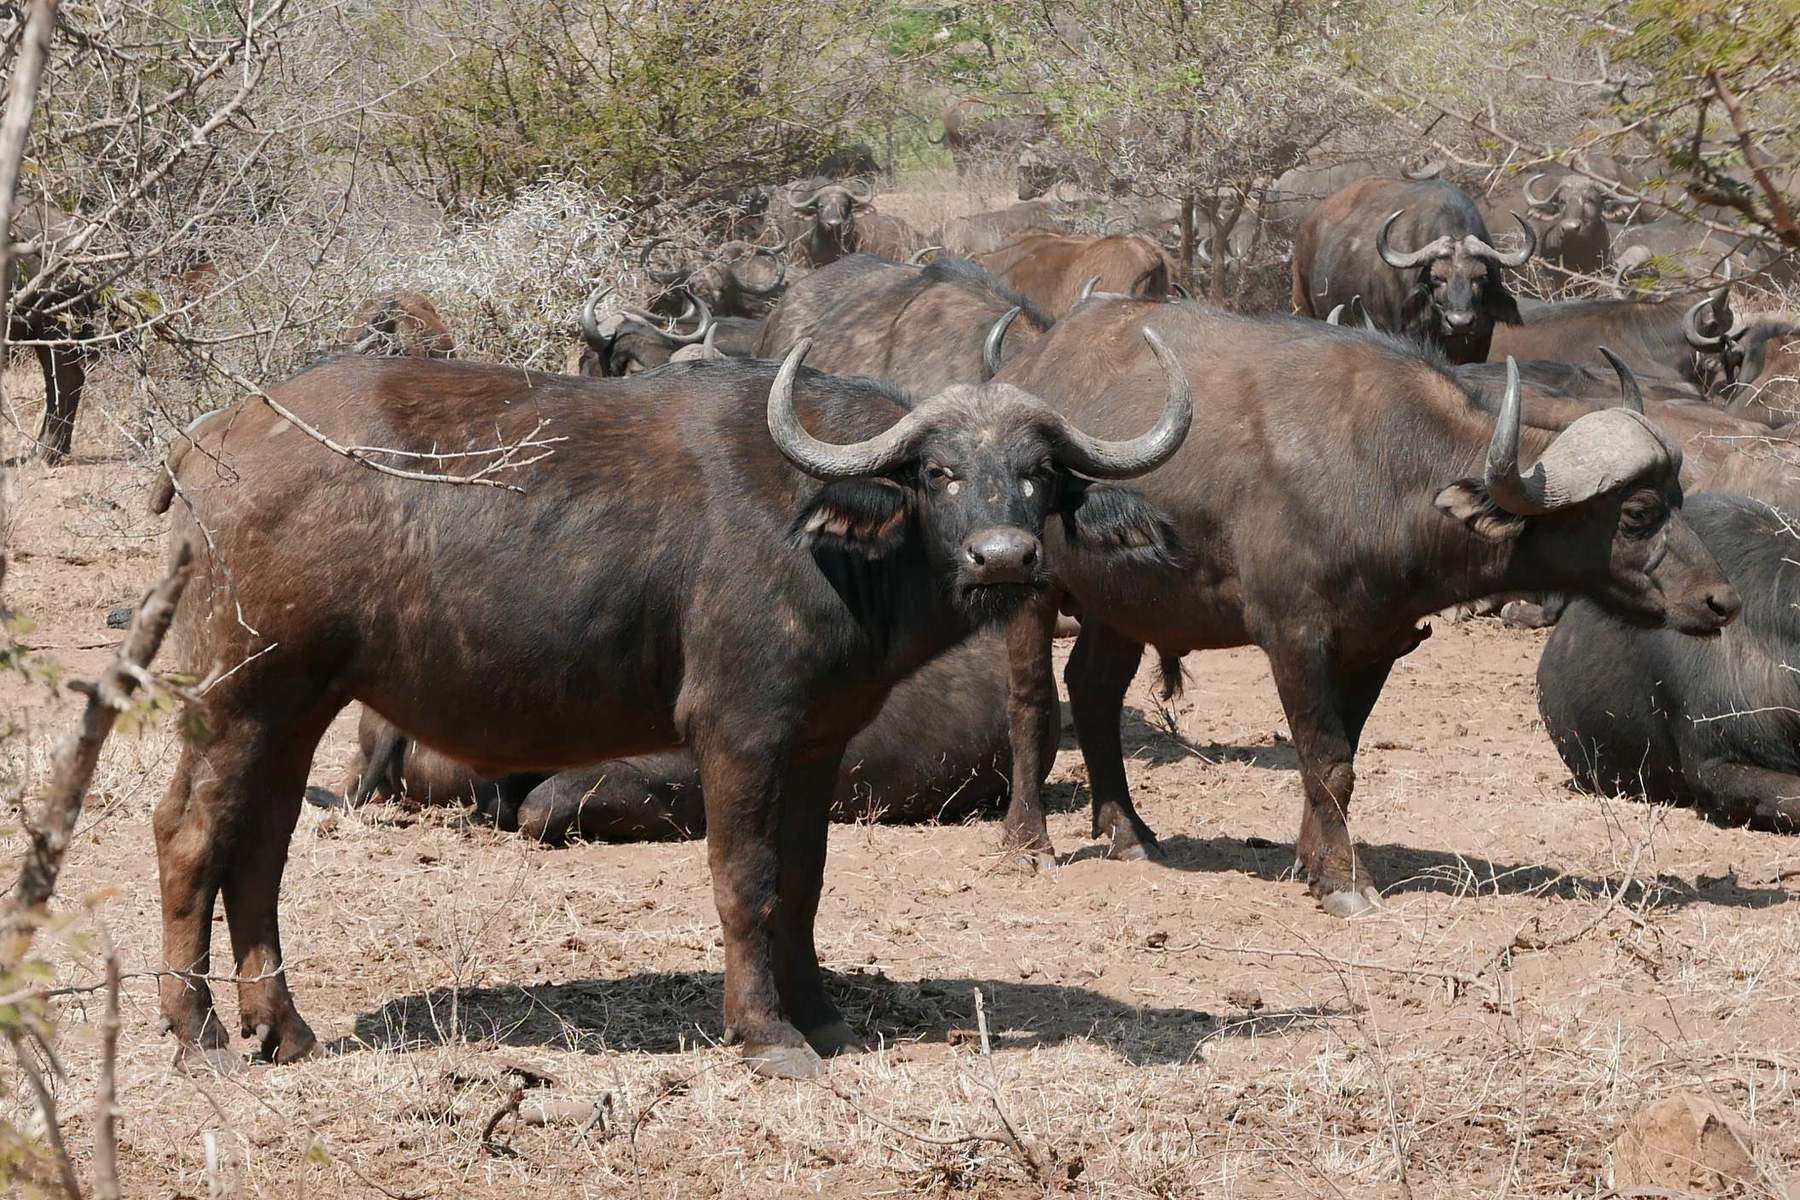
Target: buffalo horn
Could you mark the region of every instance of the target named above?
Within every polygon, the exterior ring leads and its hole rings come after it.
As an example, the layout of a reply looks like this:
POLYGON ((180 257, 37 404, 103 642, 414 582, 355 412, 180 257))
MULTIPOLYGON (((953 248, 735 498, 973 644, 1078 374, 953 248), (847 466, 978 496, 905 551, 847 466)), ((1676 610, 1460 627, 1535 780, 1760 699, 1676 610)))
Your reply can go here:
POLYGON ((1406 270, 1425 265, 1436 259, 1448 256, 1453 248, 1449 236, 1442 236, 1415 250, 1402 252, 1393 250, 1388 241, 1391 227, 1404 212, 1403 208, 1394 212, 1388 216, 1379 229, 1376 241, 1377 252, 1386 264, 1397 270, 1406 270))
POLYGON ((1004 338, 1012 322, 1022 313, 1021 306, 1014 306, 995 321, 984 340, 983 351, 984 382, 999 372, 1003 364, 1002 353, 1004 338))
POLYGON ((1155 332, 1145 327, 1142 334, 1156 356, 1169 384, 1164 409, 1155 427, 1140 437, 1124 441, 1101 440, 1074 428, 1059 414, 1046 410, 1053 437, 1062 444, 1061 459, 1070 470, 1095 479, 1121 479, 1142 475, 1167 461, 1181 447, 1193 419, 1192 389, 1180 362, 1155 332))
POLYGON ((696 323, 692 332, 688 334, 676 334, 671 327, 667 332, 672 339, 682 345, 689 345, 702 342, 715 322, 710 310, 703 300, 696 295, 690 306, 691 312, 685 313, 682 319, 692 316, 696 323))
POLYGON ((606 285, 595 289, 587 298, 580 313, 580 328, 584 340, 596 348, 602 347, 606 340, 599 327, 598 313, 601 303, 616 290, 616 285, 606 285))
POLYGON ((664 286, 684 280, 690 272, 679 268, 673 271, 661 271, 651 266, 650 261, 655 250, 661 245, 673 245, 673 239, 666 237, 657 237, 646 243, 640 254, 640 268, 655 282, 664 286))
POLYGON ((794 408, 793 387, 798 368, 812 344, 810 339, 800 339, 787 354, 772 385, 768 400, 767 419, 772 439, 782 454, 798 469, 819 479, 833 479, 882 474, 904 460, 929 421, 929 404, 913 409, 886 431, 864 441, 842 445, 823 442, 810 435, 801 424, 794 408))
POLYGON ((944 246, 936 245, 922 248, 910 255, 907 261, 909 265, 918 266, 923 266, 927 255, 940 254, 945 250, 944 246))
POLYGON ((1533 190, 1533 184, 1546 176, 1542 173, 1537 173, 1528 177, 1524 182, 1522 188, 1523 196, 1526 200, 1529 207, 1533 209, 1543 209, 1548 208, 1555 195, 1555 188, 1549 196, 1539 198, 1533 190))
POLYGON ((751 243, 748 247, 752 257, 762 255, 770 258, 776 263, 776 276, 772 283, 762 286, 758 286, 745 281, 741 276, 737 276, 738 285, 747 294, 760 297, 772 295, 781 290, 784 285, 787 265, 782 253, 783 247, 767 247, 751 243))
POLYGON ((1343 314, 1346 306, 1341 302, 1332 308, 1325 320, 1327 324, 1335 326, 1341 326, 1343 314))
POLYGON ((1101 275, 1094 275, 1087 279, 1084 283, 1079 294, 1078 303, 1085 302, 1093 296, 1101 275))
POLYGON ((1630 407, 1631 397, 1620 407, 1584 414, 1559 434, 1529 473, 1521 473, 1518 463, 1521 411, 1520 383, 1516 361, 1509 355, 1506 388, 1487 458, 1485 481, 1491 498, 1503 511, 1522 516, 1539 516, 1584 502, 1668 461, 1668 449, 1643 414, 1630 407))
POLYGON ((874 186, 867 180, 859 177, 844 181, 841 185, 855 203, 866 205, 874 198, 874 186))
POLYGON ((1723 335, 1707 335, 1700 332, 1698 322, 1699 312, 1713 304, 1712 298, 1702 298, 1687 309, 1682 322, 1682 327, 1685 340, 1691 348, 1699 351, 1716 352, 1725 348, 1728 338, 1723 335))
POLYGON ((814 206, 820 192, 824 190, 825 185, 808 190, 801 185, 790 185, 787 191, 788 206, 796 211, 804 211, 814 206))
POLYGON ((1619 381, 1622 399, 1622 407, 1641 414, 1645 412, 1644 399, 1639 382, 1630 367, 1614 352, 1606 346, 1598 346, 1599 352, 1611 365, 1619 381))
POLYGON ((1414 181, 1429 181, 1438 179, 1445 167, 1446 162, 1443 158, 1430 161, 1415 169, 1403 170, 1403 174, 1406 179, 1414 181))
POLYGON ((1535 254, 1537 246, 1537 235, 1532 226, 1522 217, 1514 212, 1513 216, 1523 232, 1523 245, 1519 251, 1509 254, 1500 251, 1488 243, 1472 235, 1466 237, 1465 244, 1471 254, 1504 268, 1517 268, 1523 266, 1535 254))

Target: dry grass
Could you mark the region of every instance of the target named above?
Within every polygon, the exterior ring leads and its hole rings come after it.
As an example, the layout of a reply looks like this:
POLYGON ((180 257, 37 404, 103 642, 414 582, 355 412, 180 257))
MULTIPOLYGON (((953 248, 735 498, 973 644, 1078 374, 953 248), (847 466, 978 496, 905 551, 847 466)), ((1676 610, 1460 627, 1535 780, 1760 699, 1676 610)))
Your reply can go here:
MULTIPOLYGON (((1399 667, 1365 741, 1356 825, 1389 898, 1379 916, 1347 925, 1322 916, 1285 874, 1298 798, 1278 707, 1259 654, 1239 650, 1193 658, 1190 694, 1163 719, 1141 682, 1127 724, 1136 794, 1171 851, 1167 867, 1103 862, 1084 839, 1085 814, 1057 813, 1052 830, 1071 862, 1038 877, 992 870, 993 827, 836 828, 821 924, 823 949, 848 1015, 880 1048, 834 1060, 819 1084, 754 1082, 717 1040, 721 957, 701 844, 542 850, 436 813, 303 814, 286 877, 285 937, 299 1002, 332 1052, 319 1061, 226 1079, 175 1074, 157 1032, 153 980, 128 978, 121 1072, 126 1193, 136 1195, 880 1195, 1179 1197, 1198 1195, 1594 1195, 1619 1124, 1646 1099, 1684 1088, 1709 1092, 1753 1122, 1770 1179, 1794 1168, 1800 937, 1789 907, 1800 857, 1790 840, 1713 827, 1690 815, 1572 794, 1535 718, 1528 673, 1541 639, 1479 623, 1445 630, 1399 667), (525 1100, 606 1101, 603 1122, 484 1126, 518 1086, 525 1100), (973 1037, 976 987, 993 1026, 991 1060, 973 1037), (999 1112, 1016 1128, 1023 1151, 1005 1142, 999 1112)), ((157 544, 95 522, 77 498, 114 489, 109 466, 26 472, 11 597, 77 672, 103 656, 99 610, 131 597, 161 561, 157 544)), ((172 737, 158 730, 110 745, 67 878, 67 906, 93 905, 55 947, 59 984, 98 980, 91 921, 106 921, 132 974, 157 966, 157 907, 148 815, 173 765, 172 737)), ((81 993, 60 1001, 71 1144, 86 1146, 100 997, 81 993)), ((70 710, 8 684, 9 708, 30 718, 12 769, 33 774, 70 710)), ((350 746, 347 717, 321 750, 313 778, 334 783, 350 746)), ((1083 800, 1079 754, 1065 749, 1052 782, 1057 798, 1083 800)), ((9 1076, 1 1103, 18 1116, 24 1096, 9 1076)))

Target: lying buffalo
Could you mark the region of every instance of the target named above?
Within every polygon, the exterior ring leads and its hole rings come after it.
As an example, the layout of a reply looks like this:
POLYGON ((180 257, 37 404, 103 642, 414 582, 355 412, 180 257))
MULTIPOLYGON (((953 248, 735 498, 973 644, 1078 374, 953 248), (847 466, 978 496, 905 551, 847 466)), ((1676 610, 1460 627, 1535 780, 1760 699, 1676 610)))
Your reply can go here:
MULTIPOLYGON (((1092 792, 1095 836, 1109 835, 1114 856, 1155 857, 1160 850, 1130 801, 1120 742, 1121 704, 1147 644, 1168 663, 1192 650, 1256 644, 1266 652, 1292 732, 1306 801, 1296 851, 1299 867, 1329 912, 1350 916, 1375 902, 1370 877, 1357 861, 1348 827, 1356 745, 1394 662, 1429 634, 1420 619, 1454 605, 1512 590, 1583 593, 1644 623, 1709 634, 1733 618, 1739 599, 1681 516, 1680 450, 1632 407, 1583 415, 1558 436, 1521 428, 1519 387, 1508 387, 1497 420, 1482 412, 1465 388, 1410 342, 1300 320, 1245 318, 1197 304, 1161 305, 1097 300, 1081 306, 997 377, 1045 397, 1083 427, 1122 433, 1155 412, 1154 369, 1125 334, 1143 325, 1160 333, 1195 384, 1197 413, 1185 448, 1136 486, 1169 524, 1133 526, 1139 553, 1103 558, 1078 545, 1052 544, 1053 590, 1014 624, 1015 761, 1037 742, 1051 686, 1049 608, 1067 603, 1083 623, 1064 678, 1092 792), (1035 619, 1037 638, 1020 630, 1035 619)), ((1016 778, 1007 832, 1031 848, 1049 845, 1036 789, 1016 778)))
POLYGON ((1791 669, 1800 654, 1800 614, 1792 600, 1800 580, 1792 524, 1761 502, 1729 495, 1694 496, 1685 507, 1686 519, 1745 601, 1738 625, 1723 637, 1695 638, 1664 629, 1642 628, 1583 600, 1568 607, 1538 666, 1539 708, 1548 732, 1577 783, 1590 791, 1640 796, 1655 802, 1696 806, 1719 821, 1787 832, 1800 831, 1800 680, 1791 669))
POLYGON ((1160 301, 1171 294, 1172 266, 1165 252, 1151 239, 1134 235, 1092 236, 1034 232, 993 253, 978 256, 976 261, 1012 288, 1028 298, 1052 320, 1058 319, 1079 303, 1083 290, 1097 285, 1101 291, 1160 301))
POLYGON ((1800 322, 1788 317, 1771 316, 1750 320, 1731 332, 1728 345, 1722 338, 1719 345, 1728 358, 1732 382, 1721 391, 1732 413, 1769 426, 1788 425, 1800 417, 1800 322))
POLYGON ((1440 180, 1416 181, 1365 177, 1324 200, 1305 217, 1295 241, 1292 260, 1292 301, 1296 314, 1321 318, 1358 295, 1379 329, 1440 348, 1453 364, 1486 361, 1496 326, 1517 325, 1522 317, 1507 286, 1502 269, 1521 267, 1533 254, 1537 235, 1527 223, 1518 219, 1526 241, 1521 250, 1508 254, 1497 249, 1473 201, 1454 185, 1440 180))
POLYGON ((626 377, 669 363, 686 347, 702 345, 716 323, 704 302, 695 300, 675 323, 664 327, 651 313, 629 306, 604 314, 600 310, 615 289, 606 285, 592 292, 584 303, 580 316, 581 348, 572 373, 590 377, 626 377), (677 328, 681 320, 693 320, 694 328, 682 333, 677 328))
POLYGON ((1640 376, 1674 376, 1707 393, 1726 381, 1721 361, 1727 334, 1734 324, 1727 285, 1704 297, 1657 301, 1615 300, 1582 300, 1543 306, 1525 314, 1522 323, 1496 328, 1487 358, 1498 363, 1506 358, 1604 365, 1599 346, 1610 347, 1640 376))
MULTIPOLYGON (((984 632, 938 658, 895 687, 873 721, 849 741, 830 805, 834 820, 897 822, 955 821, 998 804, 1006 794, 1011 768, 1007 720, 1007 656, 1003 638, 984 632)), ((403 796, 425 802, 468 802, 493 812, 502 828, 515 828, 541 841, 558 842, 571 837, 612 841, 639 841, 704 835, 705 809, 698 765, 685 750, 618 760, 546 776, 537 773, 489 781, 449 758, 417 746, 367 708, 358 729, 362 749, 344 790, 352 804, 374 796, 403 796)), ((1054 722, 1045 729, 1040 761, 1045 772, 1055 754, 1060 727, 1054 722)))
POLYGON ((863 375, 886 379, 910 394, 929 395, 955 383, 979 383, 995 373, 1007 353, 1035 342, 1051 323, 1031 302, 965 259, 938 259, 923 267, 900 265, 865 254, 837 261, 797 282, 766 322, 754 354, 775 359, 803 340, 813 341, 812 361, 821 369, 837 374, 863 375))
POLYGON ((673 244, 673 239, 663 237, 646 242, 639 256, 640 271, 661 288, 663 297, 698 302, 722 318, 761 318, 779 298, 785 285, 786 267, 779 249, 734 239, 724 243, 714 252, 695 261, 682 262, 673 267, 659 267, 655 261, 659 247, 673 244))
POLYGON ((1014 385, 960 386, 913 405, 880 384, 801 371, 804 342, 781 364, 703 360, 623 380, 587 379, 483 364, 337 356, 267 390, 203 421, 178 442, 152 506, 163 511, 181 489, 170 538, 195 564, 173 626, 177 660, 203 679, 193 729, 154 818, 163 918, 162 1014, 185 1056, 228 1052, 209 986, 214 899, 224 895, 244 1035, 277 1062, 310 1054, 316 1041, 289 993, 277 919, 281 876, 316 743, 345 704, 360 700, 430 747, 489 774, 556 769, 687 746, 705 782, 709 862, 723 930, 725 1032, 765 1074, 810 1075, 818 1056, 854 1040, 823 986, 814 941, 831 795, 848 740, 874 717, 894 684, 983 626, 1005 620, 1047 583, 1041 532, 1051 516, 1103 556, 1121 546, 1121 530, 1156 520, 1133 493, 1098 482, 1151 471, 1180 447, 1192 417, 1191 393, 1168 352, 1165 403, 1148 428, 1120 442, 1093 438, 1014 385), (345 444, 385 448, 359 461, 333 452, 282 412, 345 444), (492 470, 495 449, 539 440, 514 469, 492 470), (459 467, 469 484, 434 482, 459 467))

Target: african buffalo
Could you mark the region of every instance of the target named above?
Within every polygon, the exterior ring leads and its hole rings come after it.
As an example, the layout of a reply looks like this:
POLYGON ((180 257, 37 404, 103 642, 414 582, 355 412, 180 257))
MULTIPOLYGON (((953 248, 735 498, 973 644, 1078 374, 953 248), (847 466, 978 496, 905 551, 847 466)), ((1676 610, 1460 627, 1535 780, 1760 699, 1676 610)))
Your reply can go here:
POLYGON ((714 892, 723 928, 725 1033, 764 1074, 804 1075, 853 1037, 822 986, 813 933, 825 857, 828 803, 848 740, 872 718, 897 682, 984 625, 1005 620, 1048 582, 1040 532, 1052 514, 1098 551, 1157 518, 1130 491, 1084 481, 1128 478, 1153 469, 1179 448, 1192 416, 1191 396, 1175 360, 1147 333, 1167 364, 1165 404, 1150 429, 1122 442, 1092 439, 1034 397, 1009 385, 960 386, 911 406, 881 384, 802 371, 803 343, 781 364, 728 361, 681 364, 626 380, 586 379, 484 364, 337 356, 268 389, 269 398, 339 443, 394 451, 362 462, 334 453, 257 396, 195 426, 172 453, 152 507, 165 511, 180 486, 170 539, 195 565, 173 627, 177 658, 205 681, 172 781, 154 816, 164 927, 161 1010, 184 1055, 229 1055, 208 984, 214 899, 224 893, 243 1029, 263 1055, 289 1062, 316 1045, 289 992, 278 930, 279 884, 314 748, 341 707, 358 699, 428 746, 491 775, 562 768, 686 745, 703 776, 714 892), (528 437, 544 443, 513 469, 478 476, 498 486, 455 485, 412 478, 467 450, 466 474, 528 437))
MULTIPOLYGON (((939 657, 896 686, 872 722, 850 740, 830 803, 833 820, 896 822, 955 821, 995 805, 1005 797, 1011 769, 1006 710, 1008 672, 1005 642, 997 633, 984 632, 939 657)), ((417 746, 367 708, 358 727, 361 752, 345 786, 345 798, 354 805, 372 796, 405 796, 421 802, 469 803, 494 812, 502 829, 515 828, 540 841, 559 842, 570 837, 621 842, 703 835, 705 814, 698 767, 686 750, 624 759, 546 776, 537 774, 489 780, 438 753, 417 746)), ((1060 727, 1047 725, 1041 760, 1046 771, 1056 752, 1060 727)))
POLYGON ((1526 313, 1522 322, 1495 328, 1487 358, 1491 361, 1513 359, 1602 364, 1599 347, 1609 346, 1639 375, 1677 377, 1708 393, 1725 380, 1722 358, 1726 335, 1733 325, 1727 284, 1705 298, 1655 301, 1621 300, 1582 300, 1544 306, 1526 313))
POLYGON ((1762 502, 1731 495, 1703 495, 1689 499, 1683 515, 1745 601, 1738 625, 1723 637, 1700 638, 1634 625, 1584 600, 1570 605, 1546 647, 1538 668, 1539 708, 1546 728, 1577 783, 1592 792, 1640 796, 1653 802, 1696 806, 1715 820, 1784 832, 1800 831, 1800 682, 1791 668, 1800 653, 1800 612, 1791 601, 1799 583, 1792 523, 1762 502))
POLYGON ((735 239, 726 242, 697 264, 684 262, 673 268, 658 267, 653 260, 658 247, 673 244, 673 239, 660 237, 647 242, 639 254, 640 270, 662 289, 661 297, 667 301, 699 301, 718 317, 761 318, 781 296, 787 272, 780 249, 735 239))
POLYGON ((579 357, 571 373, 589 377, 625 377, 669 363, 683 347, 701 345, 716 322, 703 302, 693 301, 683 319, 693 319, 694 329, 684 334, 660 325, 651 313, 628 306, 602 316, 600 308, 616 288, 610 285, 594 290, 583 304, 580 320, 582 343, 579 357))
POLYGON ((942 115, 943 137, 930 139, 933 144, 947 145, 956 171, 961 175, 999 161, 1013 161, 1027 146, 1043 137, 1049 128, 1048 118, 1041 114, 1017 116, 998 115, 976 120, 970 120, 970 108, 988 106, 988 101, 965 98, 953 101, 946 106, 942 115))
POLYGON ((36 454, 47 464, 59 464, 71 454, 75 423, 89 365, 100 335, 96 322, 104 308, 87 281, 56 258, 52 245, 73 233, 69 216, 32 205, 15 212, 11 234, 25 249, 14 251, 13 278, 6 318, 8 343, 32 342, 44 382, 45 406, 37 442, 36 454))
POLYGON ((1571 173, 1563 174, 1545 187, 1543 172, 1522 180, 1521 193, 1538 234, 1538 260, 1573 274, 1597 275, 1606 270, 1610 257, 1612 235, 1608 221, 1622 221, 1631 206, 1598 180, 1571 173))
POLYGON ((1170 295, 1173 269, 1166 253, 1151 239, 1134 235, 1089 236, 1073 234, 1032 233, 997 251, 977 256, 975 261, 1018 292, 1032 300, 1052 321, 1058 319, 1079 303, 1083 289, 1093 282, 1101 291, 1160 301, 1170 295))
POLYGON ((1800 417, 1800 322, 1791 318, 1770 316, 1745 321, 1720 340, 1721 351, 1725 356, 1732 381, 1720 391, 1731 413, 1771 426, 1787 425, 1800 417))
POLYGON ((884 378, 911 395, 930 395, 957 383, 979 383, 993 374, 1007 354, 1035 342, 1051 323, 1034 305, 967 260, 941 258, 923 267, 904 266, 864 254, 840 260, 798 281, 765 324, 754 355, 766 359, 779 358, 802 340, 813 342, 812 362, 826 372, 884 378))
POLYGON ((455 342, 448 326, 429 297, 414 290, 399 289, 371 298, 361 306, 340 335, 338 348, 361 354, 445 359, 455 357, 455 342))
POLYGON ((1452 363, 1485 361, 1496 326, 1520 323, 1518 305, 1506 285, 1501 269, 1521 267, 1533 255, 1537 235, 1522 218, 1517 218, 1526 238, 1522 249, 1511 254, 1498 251, 1474 203, 1455 185, 1439 180, 1415 181, 1367 178, 1351 184, 1312 209, 1300 226, 1292 256, 1292 301, 1296 314, 1318 317, 1359 295, 1378 328, 1440 348, 1452 363))
MULTIPOLYGON (((1459 603, 1508 591, 1564 590, 1586 594, 1641 621, 1706 634, 1728 623, 1740 602, 1680 515, 1679 450, 1634 409, 1623 406, 1584 416, 1558 436, 1520 428, 1518 387, 1510 387, 1498 421, 1479 411, 1468 392, 1412 342, 1288 318, 1246 318, 1202 305, 1094 301, 1076 310, 999 376, 1044 397, 1083 426, 1121 432, 1155 409, 1146 364, 1127 334, 1141 326, 1159 331, 1196 384, 1196 417, 1185 449, 1136 485, 1167 526, 1135 526, 1133 540, 1173 549, 1102 560, 1083 547, 1051 543, 1052 591, 1008 631, 1014 654, 1015 767, 1039 738, 1037 706, 1051 691, 1048 621, 1053 605, 1070 604, 1083 624, 1064 677, 1093 795, 1094 835, 1110 834, 1113 856, 1154 857, 1161 852, 1130 802, 1119 739, 1121 703, 1146 645, 1155 646, 1166 667, 1190 650, 1258 644, 1267 654, 1297 750, 1306 802, 1296 851, 1299 867, 1329 912, 1351 916, 1375 903, 1370 877, 1357 861, 1347 825, 1359 735, 1394 662, 1429 636, 1419 619, 1459 603)), ((1016 846, 1049 847, 1037 791, 1016 777, 1006 830, 1016 846)))
POLYGON ((926 245, 925 240, 902 219, 878 212, 873 205, 873 188, 863 180, 805 182, 788 187, 772 218, 780 216, 778 227, 794 264, 815 269, 854 253, 865 252, 902 262, 926 245))

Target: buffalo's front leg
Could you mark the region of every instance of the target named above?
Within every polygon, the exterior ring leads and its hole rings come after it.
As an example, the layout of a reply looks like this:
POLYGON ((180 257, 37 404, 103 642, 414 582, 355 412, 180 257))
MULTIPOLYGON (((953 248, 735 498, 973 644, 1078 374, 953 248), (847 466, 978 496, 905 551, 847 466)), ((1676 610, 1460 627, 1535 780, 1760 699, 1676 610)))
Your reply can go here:
POLYGON ((826 754, 792 766, 782 788, 780 827, 780 899, 777 947, 777 984, 787 1016, 819 1054, 830 1054, 861 1044, 826 992, 817 954, 815 929, 828 846, 830 804, 843 753, 841 745, 826 754))
POLYGON ((1143 655, 1143 645, 1125 638, 1091 619, 1084 623, 1065 671, 1076 733, 1088 771, 1092 803, 1092 837, 1109 837, 1108 857, 1130 860, 1158 860, 1164 856, 1153 832, 1139 817, 1131 800, 1124 765, 1120 726, 1124 697, 1143 655))
POLYGON ((1296 843, 1296 862, 1308 881, 1310 890, 1328 913, 1345 918, 1377 908, 1380 899, 1372 879, 1361 868, 1348 829, 1348 814, 1354 790, 1354 756, 1364 723, 1392 666, 1391 660, 1361 669, 1345 670, 1335 664, 1324 637, 1314 640, 1294 638, 1268 650, 1271 666, 1294 739, 1305 796, 1300 833, 1296 843))
POLYGON ((707 819, 709 864, 723 935, 725 957, 724 1010, 727 1042, 738 1042, 757 1073, 773 1077, 808 1077, 820 1070, 820 1061, 798 1029, 785 1017, 777 974, 781 935, 781 786, 788 772, 791 749, 786 745, 747 745, 716 732, 690 737, 701 773, 707 819))
POLYGON ((1049 860, 1054 856, 1043 803, 1042 782, 1046 773, 1045 750, 1059 720, 1051 653, 1057 614, 1054 598, 1047 594, 1021 610, 1007 626, 1009 666, 1009 738, 1012 764, 1010 797, 1002 828, 1002 849, 1049 860))

